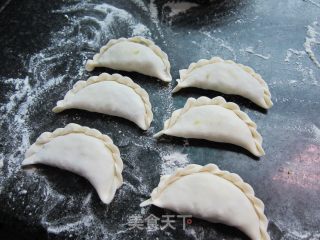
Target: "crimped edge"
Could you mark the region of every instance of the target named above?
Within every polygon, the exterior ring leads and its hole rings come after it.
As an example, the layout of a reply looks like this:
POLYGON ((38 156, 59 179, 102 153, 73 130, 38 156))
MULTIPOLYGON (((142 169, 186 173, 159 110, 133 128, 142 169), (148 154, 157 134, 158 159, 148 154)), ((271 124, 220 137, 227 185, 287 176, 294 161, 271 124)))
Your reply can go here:
POLYGON ((127 86, 133 89, 140 97, 144 103, 146 114, 145 118, 145 122, 147 129, 149 128, 151 123, 153 119, 152 107, 150 102, 148 93, 142 88, 137 84, 133 82, 131 78, 123 76, 119 74, 113 74, 111 75, 107 73, 103 73, 98 76, 94 76, 90 77, 87 81, 79 81, 75 83, 72 89, 68 91, 63 100, 61 100, 57 102, 57 106, 53 108, 53 112, 57 113, 65 110, 64 101, 65 100, 69 97, 76 94, 78 92, 88 86, 97 83, 105 81, 114 81, 127 86))
POLYGON ((258 156, 263 156, 265 153, 262 147, 262 136, 258 133, 257 129, 257 125, 253 122, 247 114, 240 110, 240 107, 235 103, 231 102, 227 102, 223 97, 219 96, 211 99, 203 96, 197 99, 192 98, 188 98, 188 99, 184 107, 173 112, 171 117, 165 121, 163 130, 155 134, 154 137, 157 138, 164 134, 166 130, 173 126, 183 114, 190 110, 191 108, 200 106, 209 105, 217 105, 225 108, 234 112, 242 121, 246 123, 251 133, 255 143, 257 150, 260 155, 258 156))
MULTIPOLYGON (((57 137, 67 135, 73 133, 82 133, 88 136, 94 137, 102 141, 107 148, 109 149, 112 154, 114 160, 115 172, 115 179, 116 177, 115 185, 117 190, 122 184, 123 182, 122 172, 123 168, 123 164, 118 147, 115 145, 110 137, 101 133, 101 132, 93 128, 85 127, 74 123, 70 123, 63 128, 58 128, 52 132, 45 132, 40 135, 37 139, 34 144, 32 144, 25 154, 25 159, 29 158, 35 154, 40 150, 43 145, 49 142, 53 139, 57 137)), ((23 164, 22 162, 22 166, 28 165, 30 164, 23 164)))
POLYGON ((125 41, 128 41, 144 45, 148 47, 159 57, 160 57, 164 64, 166 68, 166 73, 168 77, 167 79, 162 79, 163 81, 170 82, 172 79, 172 75, 171 77, 170 70, 171 66, 167 54, 161 50, 162 49, 158 46, 152 41, 141 36, 134 36, 136 37, 127 38, 111 39, 105 46, 101 47, 99 53, 95 54, 93 58, 93 60, 88 60, 85 67, 87 71, 92 71, 95 67, 99 67, 97 62, 100 56, 115 44, 125 41))
POLYGON ((237 63, 231 60, 225 60, 219 57, 213 57, 210 59, 201 59, 197 62, 191 63, 188 68, 189 69, 183 69, 179 71, 180 75, 180 79, 177 79, 178 84, 172 91, 173 93, 178 91, 182 88, 179 85, 179 83, 183 82, 187 76, 189 74, 195 69, 209 64, 220 63, 236 64, 237 65, 256 79, 262 86, 264 90, 264 98, 263 96, 264 101, 264 105, 265 105, 267 109, 273 106, 273 104, 271 100, 271 94, 269 90, 268 86, 264 80, 262 79, 261 75, 257 73, 251 68, 242 64, 237 63))
POLYGON ((187 175, 204 172, 207 172, 220 177, 232 183, 242 191, 252 204, 259 219, 260 233, 260 240, 270 240, 270 237, 267 231, 268 224, 268 220, 264 213, 264 203, 260 199, 256 197, 253 188, 249 184, 244 182, 242 178, 237 174, 226 171, 220 170, 218 166, 214 164, 208 164, 204 166, 199 165, 195 164, 191 164, 183 168, 179 168, 171 175, 162 176, 158 185, 151 193, 151 198, 141 203, 140 206, 141 207, 152 204, 168 186, 183 177, 187 175))

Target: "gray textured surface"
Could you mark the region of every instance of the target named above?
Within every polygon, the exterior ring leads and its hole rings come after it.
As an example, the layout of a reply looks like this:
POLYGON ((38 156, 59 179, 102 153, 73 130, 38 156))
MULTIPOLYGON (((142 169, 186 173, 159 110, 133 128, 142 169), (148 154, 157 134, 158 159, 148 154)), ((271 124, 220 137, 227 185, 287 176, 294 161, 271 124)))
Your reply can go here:
MULTIPOLYGON (((320 6, 319 0, 222 1, 192 1, 198 5, 181 14, 177 14, 177 4, 160 1, 106 1, 87 3, 79 1, 54 1, 12 1, 0 13, 0 47, 1 65, 0 72, 1 134, 0 157, 4 164, 0 177, 0 233, 4 236, 14 229, 10 234, 18 238, 81 239, 136 239, 140 238, 183 239, 247 239, 241 233, 232 228, 197 220, 184 231, 180 228, 175 231, 130 231, 126 225, 129 217, 134 214, 146 215, 153 213, 158 216, 169 212, 153 207, 142 212, 138 205, 158 183, 160 174, 170 172, 178 166, 183 166, 189 162, 201 164, 214 163, 223 169, 240 174, 256 190, 256 195, 264 201, 267 215, 270 221, 269 231, 272 239, 320 239, 320 214, 319 210, 320 174, 320 120, 319 111, 320 69, 315 63, 320 60, 319 40, 320 28, 319 24, 320 6), (150 130, 145 133, 129 122, 118 118, 74 110, 55 115, 50 110, 76 81, 85 79, 91 75, 84 71, 84 62, 111 38, 128 37, 138 34, 151 38, 169 55, 174 80, 178 77, 178 70, 201 58, 209 58, 215 55, 253 67, 268 82, 275 106, 266 113, 243 98, 223 95, 229 101, 235 101, 257 123, 259 131, 264 138, 265 156, 258 160, 240 148, 195 140, 186 141, 182 139, 164 138, 157 143, 151 136, 162 127, 163 121, 169 117, 172 111, 183 106, 188 97, 216 96, 220 93, 191 89, 182 91, 172 96, 170 92, 176 82, 167 85, 155 79, 137 74, 125 73, 149 92, 154 112, 154 121, 150 130), (112 137, 120 149, 125 166, 123 174, 125 183, 118 191, 114 200, 109 206, 103 205, 89 183, 76 175, 49 167, 38 167, 36 171, 26 172, 19 168, 26 148, 44 131, 51 131, 70 122, 74 122, 96 128, 112 137), (306 50, 310 41, 316 60, 312 61, 306 50)), ((104 70, 99 69, 92 74, 98 74, 104 70)))

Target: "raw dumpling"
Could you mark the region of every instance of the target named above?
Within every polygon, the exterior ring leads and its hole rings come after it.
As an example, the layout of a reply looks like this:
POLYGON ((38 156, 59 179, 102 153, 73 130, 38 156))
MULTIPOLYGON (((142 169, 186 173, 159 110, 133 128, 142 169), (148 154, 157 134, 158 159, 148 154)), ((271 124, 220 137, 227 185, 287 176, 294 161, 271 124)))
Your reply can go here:
POLYGON ((267 85, 260 75, 254 72, 254 70, 249 67, 234 62, 230 60, 226 61, 218 57, 213 57, 212 59, 208 60, 203 59, 191 64, 188 69, 180 70, 180 79, 177 80, 178 84, 172 91, 176 92, 183 88, 193 87, 218 91, 227 94, 239 95, 248 99, 249 99, 256 104, 266 109, 270 108, 273 104, 271 100, 271 95, 267 85))
POLYGON ((67 170, 77 174, 87 179, 95 188, 102 202, 109 204, 114 197, 116 190, 122 185, 123 181, 122 177, 123 163, 120 156, 119 150, 108 136, 103 134, 97 130, 71 123, 64 128, 59 128, 52 132, 48 132, 42 133, 36 141, 27 151, 25 155, 25 159, 22 163, 22 166, 34 164, 43 164, 67 170))
POLYGON ((74 85, 73 89, 68 92, 63 100, 57 102, 57 106, 53 108, 53 112, 60 112, 66 109, 74 108, 121 117, 132 121, 144 130, 149 129, 153 116, 149 99, 148 93, 138 85, 133 82, 130 78, 115 74, 112 75, 105 73, 100 74, 102 75, 90 77, 87 81, 79 81, 74 85))
POLYGON ((250 119, 246 113, 242 112, 237 104, 230 102, 226 102, 224 98, 220 97, 216 97, 212 99, 205 97, 201 97, 197 99, 189 98, 183 108, 178 110, 174 111, 170 119, 165 122, 163 130, 153 136, 158 137, 164 134, 178 137, 204 139, 211 141, 235 144, 246 149, 256 156, 260 156, 264 155, 264 151, 261 145, 262 143, 262 138, 256 129, 256 124, 250 119))
POLYGON ((146 75, 158 78, 166 82, 170 82, 172 79, 170 72, 170 65, 167 54, 164 52, 150 40, 140 37, 134 37, 128 38, 113 39, 100 49, 100 53, 94 55, 93 60, 88 60, 86 64, 86 71, 92 71, 96 67, 105 67, 117 70, 120 70, 132 72, 137 72, 146 75))
POLYGON ((182 169, 178 169, 171 175, 161 177, 158 187, 153 190, 151 194, 151 198, 140 204, 141 207, 152 204, 162 208, 166 208, 181 214, 192 214, 192 216, 215 223, 221 223, 238 228, 253 240, 269 240, 270 238, 267 232, 268 221, 264 213, 264 205, 262 201, 254 196, 254 191, 251 186, 243 181, 239 175, 225 171, 221 171, 216 165, 210 164, 203 166, 192 164, 182 169))

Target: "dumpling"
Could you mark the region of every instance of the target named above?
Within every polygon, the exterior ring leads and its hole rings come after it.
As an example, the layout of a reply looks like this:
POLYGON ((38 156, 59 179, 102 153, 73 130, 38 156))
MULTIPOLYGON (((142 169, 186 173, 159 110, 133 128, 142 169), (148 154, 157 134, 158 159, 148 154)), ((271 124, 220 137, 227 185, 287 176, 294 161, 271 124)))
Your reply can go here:
POLYGON ((211 141, 234 144, 242 147, 246 149, 256 156, 260 156, 264 155, 264 151, 261 145, 262 143, 262 136, 256 131, 257 126, 248 116, 246 113, 242 112, 237 104, 230 102, 226 102, 223 97, 216 97, 212 99, 205 97, 201 97, 197 99, 189 98, 183 108, 173 112, 171 118, 166 121, 165 120, 164 129, 153 136, 158 137, 164 134, 178 137, 204 139, 211 141))
POLYGON ((91 77, 86 81, 78 81, 74 86, 66 95, 63 100, 57 102, 57 106, 53 108, 53 111, 57 113, 69 109, 74 108, 121 117, 132 121, 144 130, 147 130, 150 126, 153 116, 148 93, 138 85, 133 82, 129 77, 123 77, 122 75, 116 74, 111 75, 103 72, 101 75, 91 77))
POLYGON ((210 164, 203 166, 192 164, 182 169, 178 169, 171 175, 161 177, 158 187, 153 190, 151 194, 151 198, 140 204, 141 207, 152 204, 161 208, 165 208, 181 214, 192 214, 192 216, 215 223, 221 223, 238 228, 253 240, 269 240, 270 238, 267 232, 268 221, 264 213, 264 205, 262 201, 254 196, 254 191, 251 186, 243 181, 239 175, 225 171, 220 170, 216 165, 210 164))
POLYGON ((22 163, 22 166, 34 164, 43 164, 70 171, 87 179, 93 186, 96 190, 102 202, 109 204, 114 197, 116 191, 123 183, 122 173, 123 167, 123 163, 121 159, 119 150, 108 136, 103 134, 97 130, 71 123, 64 128, 59 128, 52 132, 43 132, 36 141, 27 151, 25 155, 25 159, 22 163))
POLYGON ((239 95, 248 99, 263 108, 268 109, 273 105, 270 92, 266 83, 259 74, 255 73, 254 70, 249 67, 234 62, 230 60, 224 60, 218 57, 214 57, 209 60, 202 59, 195 63, 190 64, 189 68, 187 69, 180 70, 180 79, 177 80, 178 84, 172 91, 176 92, 183 88, 193 87, 218 91, 227 94, 239 95))
POLYGON ((146 75, 158 78, 166 82, 170 82, 172 79, 170 72, 170 63, 167 54, 165 53, 156 45, 150 40, 136 36, 137 37, 127 38, 113 39, 100 49, 100 53, 94 55, 93 60, 88 60, 86 64, 86 71, 92 71, 96 67, 105 67, 117 70, 132 72, 137 72, 146 75))

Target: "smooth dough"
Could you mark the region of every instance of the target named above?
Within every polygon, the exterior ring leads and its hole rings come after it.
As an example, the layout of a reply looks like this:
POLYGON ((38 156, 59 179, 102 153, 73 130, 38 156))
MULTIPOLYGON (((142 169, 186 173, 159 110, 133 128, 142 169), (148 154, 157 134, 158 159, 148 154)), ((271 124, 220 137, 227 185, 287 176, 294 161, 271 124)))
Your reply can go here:
POLYGON ((70 171, 87 179, 95 188, 102 202, 109 204, 114 197, 116 190, 122 185, 123 181, 122 177, 123 163, 121 159, 119 150, 108 136, 103 134, 97 130, 71 123, 64 128, 59 128, 52 132, 43 132, 36 141, 27 151, 25 155, 25 159, 22 163, 22 166, 37 164, 43 164, 70 171))
POLYGON ((176 170, 172 175, 168 175, 161 177, 158 187, 153 190, 151 194, 151 198, 140 204, 141 207, 152 204, 162 208, 166 208, 181 214, 192 214, 192 216, 215 223, 221 223, 238 228, 246 234, 253 240, 269 240, 270 238, 267 232, 268 221, 264 213, 264 205, 262 201, 254 196, 254 191, 251 186, 243 181, 239 175, 225 171, 221 171, 216 165, 210 164, 203 166, 192 164, 184 168, 176 170))
POLYGON ((133 82, 130 78, 115 74, 112 75, 105 73, 100 74, 102 75, 90 77, 87 81, 78 81, 74 86, 65 96, 63 100, 57 102, 57 106, 53 108, 53 112, 60 112, 69 109, 74 108, 121 117, 132 121, 144 130, 147 130, 150 126, 153 116, 148 93, 138 85, 133 82))
POLYGON ((137 72, 146 75, 158 78, 166 82, 170 82, 172 79, 170 72, 170 63, 167 54, 165 53, 156 45, 150 40, 137 36, 138 37, 113 39, 100 49, 100 53, 94 55, 93 60, 88 60, 86 64, 86 71, 92 71, 96 67, 105 67, 113 69, 131 72, 137 72))
POLYGON ((189 68, 187 69, 180 70, 180 79, 177 79, 178 84, 172 91, 176 92, 183 88, 193 87, 218 91, 227 94, 239 95, 248 99, 263 108, 267 109, 272 107, 271 94, 266 83, 259 74, 249 67, 241 64, 238 64, 230 60, 224 60, 218 57, 214 57, 208 60, 203 59, 195 63, 190 64, 189 68))
POLYGON ((246 149, 256 156, 261 156, 265 154, 261 145, 262 143, 262 137, 257 131, 257 126, 249 117, 246 113, 242 112, 237 104, 230 102, 226 102, 224 98, 220 97, 216 97, 212 99, 205 97, 201 97, 197 99, 189 98, 183 108, 173 112, 171 118, 166 121, 165 120, 164 129, 153 136, 158 137, 164 134, 178 137, 202 139, 218 142, 234 144, 242 147, 246 149))

